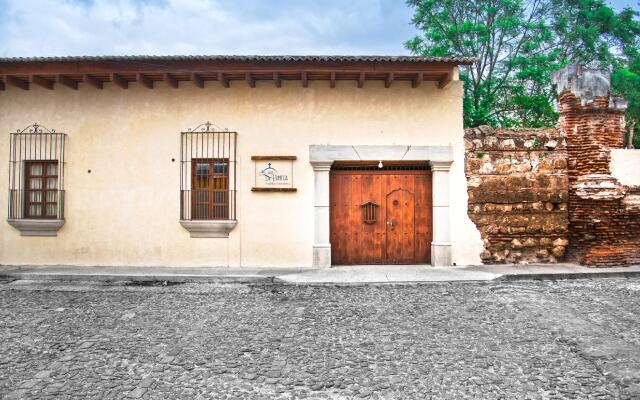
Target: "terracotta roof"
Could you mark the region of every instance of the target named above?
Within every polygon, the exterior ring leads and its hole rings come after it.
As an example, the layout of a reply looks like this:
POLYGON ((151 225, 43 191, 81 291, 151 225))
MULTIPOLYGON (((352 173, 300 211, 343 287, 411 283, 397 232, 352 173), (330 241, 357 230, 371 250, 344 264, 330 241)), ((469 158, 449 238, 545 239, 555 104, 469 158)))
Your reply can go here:
POLYGON ((70 62, 93 61, 204 61, 256 61, 279 62, 302 62, 306 61, 323 62, 395 62, 418 63, 441 63, 471 64, 477 60, 473 57, 450 56, 446 57, 418 56, 385 56, 375 55, 347 56, 335 55, 331 56, 323 55, 266 55, 181 55, 161 56, 139 55, 130 55, 128 56, 73 56, 51 57, 0 57, 0 62, 14 63, 19 62, 70 62))
POLYGON ((325 80, 330 82, 330 87, 335 87, 337 81, 356 81, 357 87, 362 88, 365 81, 383 81, 386 88, 396 81, 410 81, 412 87, 416 88, 424 81, 436 81, 440 87, 444 87, 457 78, 456 66, 472 64, 476 59, 467 57, 371 56, 232 56, 214 55, 210 56, 105 56, 0 58, 0 91, 5 90, 8 85, 28 91, 33 85, 51 89, 62 86, 77 90, 80 83, 102 89, 105 83, 114 84, 124 89, 128 88, 129 83, 135 82, 152 89, 160 82, 164 82, 174 88, 178 88, 181 82, 191 82, 203 89, 206 82, 215 81, 230 88, 230 82, 244 81, 253 88, 260 81, 273 81, 277 87, 281 87, 283 81, 300 80, 303 87, 307 87, 309 81, 325 80))

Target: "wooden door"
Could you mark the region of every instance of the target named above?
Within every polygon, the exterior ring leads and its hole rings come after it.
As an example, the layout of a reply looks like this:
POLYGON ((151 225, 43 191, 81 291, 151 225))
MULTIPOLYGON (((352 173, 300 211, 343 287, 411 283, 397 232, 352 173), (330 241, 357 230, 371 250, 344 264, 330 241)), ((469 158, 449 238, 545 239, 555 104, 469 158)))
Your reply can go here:
POLYGON ((371 264, 421 264, 430 262, 430 248, 432 239, 431 184, 431 174, 429 170, 422 169, 408 170, 375 170, 337 169, 330 172, 330 233, 332 249, 332 263, 336 265, 371 264))

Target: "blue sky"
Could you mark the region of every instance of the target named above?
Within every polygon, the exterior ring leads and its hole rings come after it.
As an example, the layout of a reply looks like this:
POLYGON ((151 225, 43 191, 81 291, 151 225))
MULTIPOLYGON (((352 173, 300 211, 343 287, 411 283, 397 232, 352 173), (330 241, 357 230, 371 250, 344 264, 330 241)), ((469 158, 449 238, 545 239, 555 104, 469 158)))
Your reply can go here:
MULTIPOLYGON (((410 24, 412 13, 403 0, 0 0, 0 56, 9 57, 22 56, 82 55, 167 54, 374 54, 395 55, 408 54, 402 43, 416 34, 415 29, 410 24)), ((638 7, 638 0, 611 0, 616 9, 626 6, 638 7)))

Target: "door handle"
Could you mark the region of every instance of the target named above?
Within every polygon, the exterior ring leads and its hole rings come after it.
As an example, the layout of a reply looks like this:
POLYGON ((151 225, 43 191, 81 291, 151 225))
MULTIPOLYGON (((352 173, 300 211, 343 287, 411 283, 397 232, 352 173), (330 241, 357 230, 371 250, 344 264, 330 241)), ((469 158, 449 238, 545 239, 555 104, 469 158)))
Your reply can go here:
POLYGON ((389 225, 393 231, 394 227, 394 221, 392 220, 388 220, 387 223, 387 225, 389 225))

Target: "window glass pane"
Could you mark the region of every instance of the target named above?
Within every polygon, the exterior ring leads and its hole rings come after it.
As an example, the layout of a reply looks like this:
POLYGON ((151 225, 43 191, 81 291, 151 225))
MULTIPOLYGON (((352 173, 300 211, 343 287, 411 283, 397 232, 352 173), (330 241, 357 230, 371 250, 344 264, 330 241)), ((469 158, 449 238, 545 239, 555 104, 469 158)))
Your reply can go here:
POLYGON ((43 202, 42 201, 42 192, 40 191, 30 191, 29 194, 29 201, 35 203, 43 202))
POLYGON ((209 183, 210 165, 203 163, 198 163, 196 166, 196 188, 202 189, 203 188, 207 188, 209 183))
POLYGON ((228 188, 228 178, 224 177, 217 177, 213 179, 213 188, 216 189, 224 190, 228 188))
POLYGON ((57 164, 55 163, 48 163, 47 166, 47 170, 46 174, 52 176, 56 176, 57 174, 57 164))
POLYGON ((31 164, 30 170, 30 174, 33 176, 38 176, 42 175, 42 164, 31 164))
POLYGON ((31 178, 29 184, 29 188, 32 189, 41 189, 42 187, 42 179, 40 178, 31 178))
POLYGON ((29 214, 34 217, 41 216, 42 210, 41 205, 30 205, 29 208, 29 214))
POLYGON ((53 202, 53 203, 57 202, 57 191, 47 191, 47 195, 46 200, 48 202, 53 202))
POLYGON ((56 214, 56 205, 54 204, 47 204, 46 209, 46 215, 49 216, 55 216, 56 214))
POLYGON ((57 178, 47 178, 47 189, 56 189, 57 187, 57 178))
POLYGON ((214 173, 218 174, 222 174, 226 175, 228 170, 228 163, 225 161, 217 161, 215 162, 214 163, 214 173))

